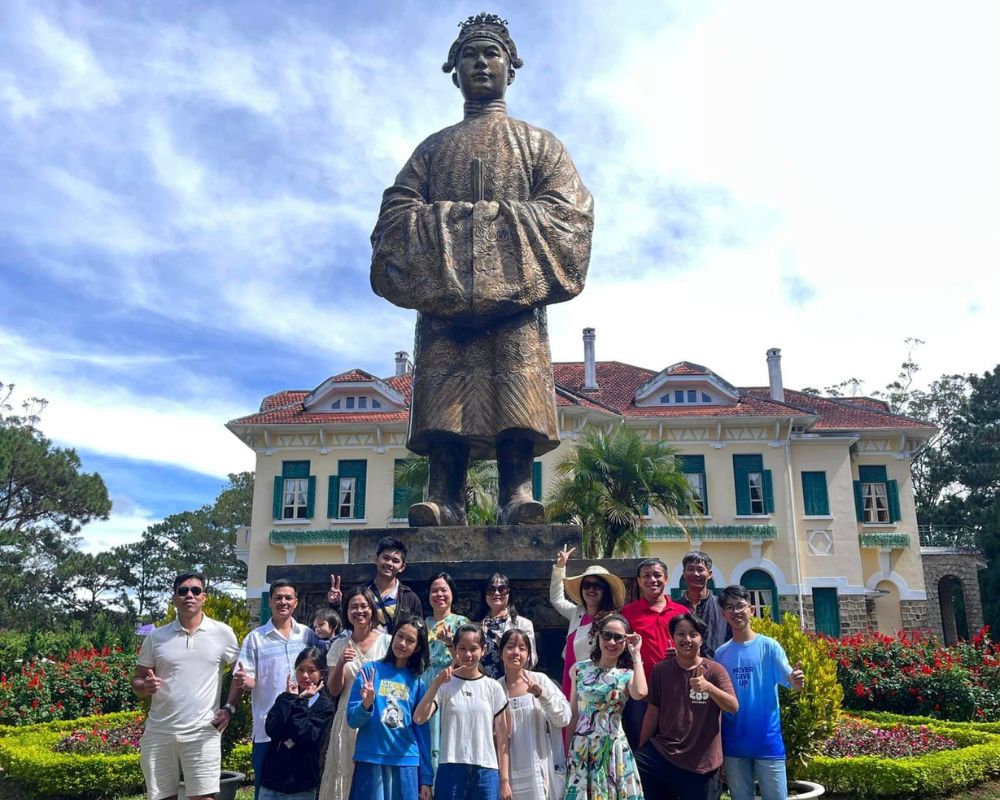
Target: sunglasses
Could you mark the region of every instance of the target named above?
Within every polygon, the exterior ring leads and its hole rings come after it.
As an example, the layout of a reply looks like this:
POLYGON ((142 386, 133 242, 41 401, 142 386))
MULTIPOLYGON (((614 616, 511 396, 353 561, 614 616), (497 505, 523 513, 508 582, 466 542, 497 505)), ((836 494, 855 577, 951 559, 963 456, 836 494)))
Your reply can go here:
POLYGON ((509 586, 505 585, 492 585, 487 587, 486 594, 496 594, 501 596, 505 596, 509 594, 509 586))
POLYGON ((189 593, 196 597, 201 595, 204 591, 202 587, 196 586, 179 586, 176 591, 177 595, 183 597, 188 595, 189 593))
POLYGON ((604 588, 604 582, 599 580, 592 581, 582 581, 579 588, 583 591, 595 590, 604 588))
POLYGON ((612 642, 619 643, 625 641, 627 635, 608 631, 602 631, 600 634, 601 639, 606 642, 612 642))

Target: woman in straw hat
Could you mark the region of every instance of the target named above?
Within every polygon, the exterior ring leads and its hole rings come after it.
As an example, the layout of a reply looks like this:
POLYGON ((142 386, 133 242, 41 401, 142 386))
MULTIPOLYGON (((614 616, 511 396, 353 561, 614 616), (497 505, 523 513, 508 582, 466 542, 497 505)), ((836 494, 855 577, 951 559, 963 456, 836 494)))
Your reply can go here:
POLYGON ((569 620, 569 626, 566 645, 563 652, 564 664, 562 688, 568 698, 570 691, 570 677, 573 666, 579 661, 589 659, 594 643, 592 633, 603 618, 612 613, 620 611, 626 601, 626 589, 621 579, 599 566, 591 566, 580 575, 566 578, 566 563, 576 548, 563 547, 558 553, 553 566, 550 584, 550 602, 558 612, 569 620))

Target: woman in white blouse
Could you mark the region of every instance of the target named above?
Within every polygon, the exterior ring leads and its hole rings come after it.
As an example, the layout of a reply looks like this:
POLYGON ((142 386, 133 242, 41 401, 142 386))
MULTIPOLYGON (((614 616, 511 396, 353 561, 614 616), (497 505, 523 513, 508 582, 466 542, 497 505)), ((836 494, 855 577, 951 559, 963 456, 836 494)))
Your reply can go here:
POLYGON ((504 633, 499 644, 504 671, 503 684, 508 697, 511 720, 511 736, 509 754, 511 796, 517 800, 562 800, 565 780, 565 761, 561 731, 571 720, 571 707, 561 690, 544 674, 527 670, 532 656, 532 642, 524 631, 514 628, 504 633))
POLYGON ((621 579, 599 566, 590 566, 582 575, 566 578, 566 563, 576 548, 563 548, 558 553, 552 569, 550 584, 550 604, 569 621, 566 645, 563 652, 564 664, 562 687, 564 694, 569 698, 571 669, 580 660, 589 660, 594 643, 590 636, 592 628, 606 616, 621 610, 625 603, 626 589, 621 579))

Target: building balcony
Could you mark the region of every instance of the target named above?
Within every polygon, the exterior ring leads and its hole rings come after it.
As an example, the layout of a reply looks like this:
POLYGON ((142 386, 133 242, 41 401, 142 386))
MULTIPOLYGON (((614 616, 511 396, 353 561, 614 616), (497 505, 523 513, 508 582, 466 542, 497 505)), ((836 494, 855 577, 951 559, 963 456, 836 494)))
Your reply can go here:
POLYGON ((978 532, 968 526, 918 526, 919 541, 921 548, 940 548, 957 553, 982 554, 978 532))

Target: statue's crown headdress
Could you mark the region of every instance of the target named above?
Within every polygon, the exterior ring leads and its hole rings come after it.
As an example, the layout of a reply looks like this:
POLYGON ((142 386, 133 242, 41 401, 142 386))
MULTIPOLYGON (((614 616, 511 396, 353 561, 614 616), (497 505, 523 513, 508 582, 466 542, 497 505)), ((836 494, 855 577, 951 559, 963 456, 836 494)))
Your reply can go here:
POLYGON ((511 67, 517 69, 523 67, 523 62, 518 56, 516 46, 510 35, 507 27, 508 21, 495 14, 483 12, 459 23, 460 32, 456 40, 450 47, 447 60, 441 68, 446 73, 450 73, 456 68, 459 54, 464 43, 471 39, 487 38, 497 42, 505 49, 509 57, 511 67))

